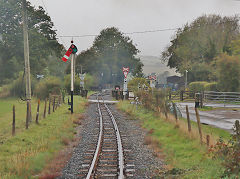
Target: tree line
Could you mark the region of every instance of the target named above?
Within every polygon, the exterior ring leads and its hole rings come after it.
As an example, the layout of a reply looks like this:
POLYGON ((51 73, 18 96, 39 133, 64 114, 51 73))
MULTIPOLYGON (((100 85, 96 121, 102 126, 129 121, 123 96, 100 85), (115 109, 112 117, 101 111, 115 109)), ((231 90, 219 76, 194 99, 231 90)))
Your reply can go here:
MULTIPOLYGON (((130 67, 130 73, 134 76, 138 77, 142 77, 143 75, 142 69, 143 65, 140 60, 140 59, 135 56, 140 52, 133 43, 133 41, 127 36, 126 36, 115 27, 111 27, 109 28, 103 29, 100 33, 95 39, 92 46, 88 49, 82 52, 77 56, 76 61, 76 72, 80 73, 82 67, 83 71, 92 75, 96 81, 95 85, 114 84, 121 84, 123 81, 123 76, 122 67, 130 67)), ((68 73, 70 72, 70 68, 68 68, 68 73)))
MULTIPOLYGON (((69 82, 70 65, 69 61, 66 63, 61 60, 66 50, 63 45, 58 42, 56 30, 54 30, 54 25, 51 18, 41 6, 37 7, 32 6, 30 2, 27 2, 28 28, 30 56, 30 62, 32 86, 33 95, 45 97, 50 93, 57 93, 69 87, 69 82), (37 79, 37 75, 44 75, 44 79, 37 79), (62 84, 63 78, 65 82, 62 84)), ((122 67, 130 67, 130 71, 133 76, 143 76, 142 69, 143 65, 136 56, 139 52, 130 38, 126 36, 115 27, 111 27, 102 30, 98 36, 94 40, 92 47, 81 52, 76 59, 76 74, 80 73, 82 65, 84 73, 88 74, 86 87, 97 86, 107 84, 120 84, 123 80, 122 67)), ((22 0, 0 0, 0 75, 0 87, 3 86, 4 96, 10 95, 13 96, 24 96, 25 92, 24 67, 24 52, 22 20, 22 0)), ((77 75, 75 82, 79 82, 77 75)))
POLYGON ((170 43, 163 52, 160 59, 168 62, 168 66, 175 69, 184 76, 186 75, 185 71, 188 71, 187 75, 188 75, 189 82, 199 81, 216 82, 216 90, 223 91, 240 91, 240 47, 239 16, 226 17, 222 17, 218 15, 206 15, 199 17, 190 24, 186 24, 181 28, 179 28, 170 43))
MULTIPOLYGON (((56 32, 53 27, 54 25, 50 17, 40 5, 38 8, 33 7, 28 1, 27 3, 28 25, 30 57, 31 74, 35 77, 39 74, 47 76, 50 75, 63 75, 64 71, 64 65, 55 59, 60 58, 60 57, 64 48, 63 45, 58 42, 56 36, 56 32)), ((19 72, 24 71, 23 37, 22 22, 22 0, 0 0, 0 33, 1 37, 0 44, 0 85, 10 83, 14 79, 15 79, 19 76, 19 72)))

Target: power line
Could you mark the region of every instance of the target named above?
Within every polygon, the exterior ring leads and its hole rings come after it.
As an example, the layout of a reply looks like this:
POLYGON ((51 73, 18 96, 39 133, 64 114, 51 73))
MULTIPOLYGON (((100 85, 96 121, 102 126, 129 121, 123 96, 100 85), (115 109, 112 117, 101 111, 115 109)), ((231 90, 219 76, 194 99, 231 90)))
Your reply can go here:
MULTIPOLYGON (((142 31, 130 32, 122 33, 128 35, 136 34, 140 34, 153 33, 159 32, 170 31, 177 30, 180 28, 167 28, 169 29, 164 29, 152 30, 142 31)), ((71 35, 59 36, 57 37, 70 38, 75 37, 79 38, 88 37, 95 37, 99 35, 89 34, 85 34, 87 35, 71 35)))
POLYGON ((168 31, 178 30, 180 28, 169 28, 167 29, 163 29, 155 30, 141 31, 134 32, 124 33, 125 34, 138 34, 151 33, 159 32, 168 31))

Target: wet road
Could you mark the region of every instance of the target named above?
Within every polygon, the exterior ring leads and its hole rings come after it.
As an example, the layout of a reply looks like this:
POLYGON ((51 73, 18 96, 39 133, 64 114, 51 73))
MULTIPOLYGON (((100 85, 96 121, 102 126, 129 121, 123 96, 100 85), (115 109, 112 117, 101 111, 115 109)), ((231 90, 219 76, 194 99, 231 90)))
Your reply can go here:
MULTIPOLYGON (((218 104, 210 103, 212 104, 208 104, 205 106, 210 106, 217 109, 214 109, 210 111, 199 111, 201 123, 207 124, 219 128, 232 132, 233 126, 236 120, 240 120, 240 105, 238 105, 226 104, 224 108, 224 104, 218 104)), ((194 107, 194 103, 186 102, 187 103, 182 102, 184 103, 179 103, 177 104, 182 113, 183 117, 186 118, 186 105, 190 106, 189 107, 190 119, 194 121, 196 121, 196 117, 194 107)))

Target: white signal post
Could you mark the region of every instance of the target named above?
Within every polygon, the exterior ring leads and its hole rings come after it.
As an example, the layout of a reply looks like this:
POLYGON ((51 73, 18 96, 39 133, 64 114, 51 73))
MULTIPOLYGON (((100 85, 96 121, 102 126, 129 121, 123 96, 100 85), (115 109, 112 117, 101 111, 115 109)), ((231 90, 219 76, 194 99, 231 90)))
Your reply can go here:
POLYGON ((76 55, 72 54, 71 57, 71 113, 73 113, 73 100, 74 86, 74 56, 76 55))
POLYGON ((127 84, 127 76, 129 72, 129 67, 125 68, 127 67, 123 67, 122 69, 124 76, 124 82, 123 91, 124 99, 126 99, 127 91, 128 91, 127 84))
POLYGON ((71 57, 71 92, 74 91, 74 54, 72 54, 71 57))
POLYGON ((71 42, 72 44, 62 59, 65 63, 69 58, 71 54, 71 102, 68 101, 68 104, 71 105, 71 108, 68 109, 72 111, 70 112, 73 113, 73 97, 74 87, 75 71, 75 63, 74 58, 75 60, 75 55, 77 52, 78 51, 76 46, 73 43, 73 39, 71 42))

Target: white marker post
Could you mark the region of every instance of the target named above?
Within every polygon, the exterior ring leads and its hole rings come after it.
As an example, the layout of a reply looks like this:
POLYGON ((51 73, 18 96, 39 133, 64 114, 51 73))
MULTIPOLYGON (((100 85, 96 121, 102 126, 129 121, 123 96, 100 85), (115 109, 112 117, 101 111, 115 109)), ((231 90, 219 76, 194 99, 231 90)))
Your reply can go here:
POLYGON ((84 84, 85 74, 81 74, 79 75, 80 77, 80 86, 83 90, 84 88, 84 84))
POLYGON ((129 72, 129 67, 123 67, 122 69, 124 76, 124 80, 123 91, 124 99, 126 99, 127 91, 128 91, 127 84, 127 76, 129 72))
POLYGON ((72 54, 71 61, 71 113, 73 113, 73 99, 74 85, 74 54, 72 54))

